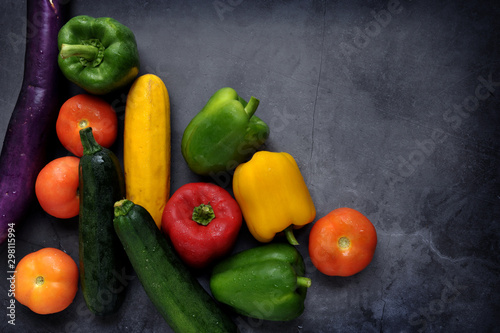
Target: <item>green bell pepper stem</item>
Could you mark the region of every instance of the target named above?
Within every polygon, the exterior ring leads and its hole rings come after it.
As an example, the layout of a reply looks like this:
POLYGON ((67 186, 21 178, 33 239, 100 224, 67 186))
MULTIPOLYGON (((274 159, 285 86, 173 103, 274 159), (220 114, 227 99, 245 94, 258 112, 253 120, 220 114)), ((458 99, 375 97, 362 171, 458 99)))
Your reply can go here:
POLYGON ((201 205, 194 208, 193 211, 192 216, 192 220, 201 225, 207 226, 215 217, 215 215, 212 206, 209 204, 201 204, 201 205))
POLYGON ((260 101, 254 97, 252 95, 251 97, 244 109, 250 119, 253 115, 257 109, 260 101))
POLYGON ((299 245, 299 244, 295 237, 293 233, 293 225, 289 225, 284 231, 285 232, 285 236, 288 242, 292 245, 299 245))
POLYGON ((310 287, 312 283, 310 278, 304 277, 299 276, 298 278, 297 276, 297 285, 300 287, 304 287, 308 288, 310 287))
POLYGON ((81 57, 85 59, 90 62, 94 61, 97 57, 99 52, 99 48, 95 46, 91 45, 75 44, 76 45, 68 44, 62 44, 60 54, 60 56, 64 59, 74 56, 81 57))

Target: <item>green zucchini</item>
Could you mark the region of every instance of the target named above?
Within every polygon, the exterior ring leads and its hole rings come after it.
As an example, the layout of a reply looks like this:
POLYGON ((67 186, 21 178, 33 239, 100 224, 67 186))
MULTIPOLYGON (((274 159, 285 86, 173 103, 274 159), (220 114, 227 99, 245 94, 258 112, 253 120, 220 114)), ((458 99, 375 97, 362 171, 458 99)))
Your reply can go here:
POLYGON ((171 244, 158 228, 149 212, 143 207, 125 199, 116 203, 114 224, 115 230, 121 241, 132 265, 148 296, 171 328, 176 332, 188 333, 217 332, 237 332, 237 328, 231 318, 227 315, 188 269, 175 252, 171 244))
POLYGON ((79 173, 79 192, 80 200, 79 223, 79 245, 80 281, 84 298, 89 309, 96 315, 104 315, 116 312, 124 299, 125 286, 119 281, 120 274, 127 265, 127 257, 113 227, 114 211, 114 203, 125 197, 125 189, 124 178, 119 161, 113 152, 99 145, 95 140, 92 133, 92 129, 88 127, 79 131, 85 154, 80 158, 79 173))

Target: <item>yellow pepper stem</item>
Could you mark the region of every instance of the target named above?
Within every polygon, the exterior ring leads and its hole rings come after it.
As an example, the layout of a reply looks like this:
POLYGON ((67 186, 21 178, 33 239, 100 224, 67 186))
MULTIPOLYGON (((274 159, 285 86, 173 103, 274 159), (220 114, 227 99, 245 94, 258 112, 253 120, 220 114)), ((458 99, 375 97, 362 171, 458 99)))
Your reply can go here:
POLYGON ((292 245, 299 245, 299 244, 295 237, 293 233, 293 225, 290 225, 284 230, 285 234, 285 236, 288 242, 292 245))

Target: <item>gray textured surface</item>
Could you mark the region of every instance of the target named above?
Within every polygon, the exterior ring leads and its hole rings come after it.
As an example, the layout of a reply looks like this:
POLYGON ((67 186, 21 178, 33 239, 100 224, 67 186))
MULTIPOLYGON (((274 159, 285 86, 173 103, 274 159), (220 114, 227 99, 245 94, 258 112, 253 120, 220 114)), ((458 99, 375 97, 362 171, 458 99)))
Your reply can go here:
MULTIPOLYGON (((489 332, 498 331, 500 308, 499 277, 499 110, 500 93, 499 6, 494 1, 459 3, 452 1, 309 1, 214 1, 127 1, 114 2, 96 1, 64 1, 73 15, 112 16, 130 27, 136 34, 142 62, 141 74, 152 72, 164 79, 170 94, 172 113, 172 191, 190 181, 209 180, 229 188, 229 178, 203 179, 189 172, 180 152, 180 141, 184 128, 213 92, 224 86, 234 87, 245 99, 253 95, 261 100, 257 114, 271 126, 271 135, 264 149, 289 152, 296 158, 316 203, 318 219, 336 207, 347 206, 363 212, 377 227, 379 242, 374 260, 362 273, 346 279, 324 276, 311 265, 307 251, 309 226, 297 233, 312 284, 308 294, 304 315, 290 322, 263 322, 242 317, 234 317, 243 332, 489 332)), ((170 330, 146 296, 137 278, 131 277, 127 299, 117 315, 102 319, 88 314, 80 291, 70 308, 56 315, 38 316, 17 303, 15 328, 7 323, 6 247, 0 249, 0 292, 4 314, 0 320, 0 331, 61 332, 166 332, 170 330)), ((25 3, 5 0, 0 6, 0 108, 0 141, 3 137, 21 85, 24 53, 25 3)), ((49 218, 35 203, 29 217, 16 230, 16 259, 43 247, 59 247, 77 259, 77 220, 62 221, 49 218)), ((258 245, 243 227, 236 251, 258 245)), ((124 92, 108 97, 123 121, 124 92)), ((67 154, 54 142, 53 157, 67 154)), ((199 274, 200 281, 206 286, 207 274, 199 274)), ((120 157, 122 148, 119 143, 113 148, 120 157)), ((71 86, 68 95, 82 92, 71 86)))

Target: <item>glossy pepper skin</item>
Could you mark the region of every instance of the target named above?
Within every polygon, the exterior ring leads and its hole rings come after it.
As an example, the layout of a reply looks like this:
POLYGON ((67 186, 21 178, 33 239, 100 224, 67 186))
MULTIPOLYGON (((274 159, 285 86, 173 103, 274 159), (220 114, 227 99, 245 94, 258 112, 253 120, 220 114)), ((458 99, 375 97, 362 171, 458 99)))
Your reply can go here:
POLYGON ((266 243, 272 241, 276 233, 284 231, 289 242, 294 245, 298 244, 293 236, 292 228, 300 228, 314 220, 316 213, 314 204, 304 179, 294 158, 286 152, 277 152, 259 151, 254 154, 250 161, 241 164, 236 168, 233 178, 233 193, 242 211, 244 219, 251 233, 258 241, 266 243))
POLYGON ((135 36, 129 28, 112 18, 107 17, 95 18, 84 15, 72 17, 60 30, 58 36, 59 57, 58 62, 60 68, 66 78, 92 94, 103 95, 129 84, 138 74, 140 62, 135 36))
POLYGON ((242 213, 236 201, 226 190, 219 186, 211 183, 198 182, 185 184, 178 189, 167 202, 164 209, 162 219, 162 231, 171 241, 175 249, 183 261, 189 266, 197 269, 205 267, 228 253, 233 247, 242 224, 242 213))
POLYGON ((267 139, 269 135, 269 128, 266 123, 256 116, 254 114, 259 104, 259 100, 253 97, 247 102, 240 97, 234 89, 226 87, 217 91, 198 114, 193 118, 184 131, 181 144, 183 157, 192 171, 201 175, 213 175, 219 172, 231 171, 240 163, 249 158, 267 139))
POLYGON ((243 315, 264 320, 283 321, 292 320, 303 313, 307 289, 311 284, 311 279, 304 277, 305 267, 302 256, 293 246, 283 243, 273 243, 249 249, 234 255, 222 261, 214 267, 210 280, 210 288, 215 299, 229 306, 236 312, 243 315))

